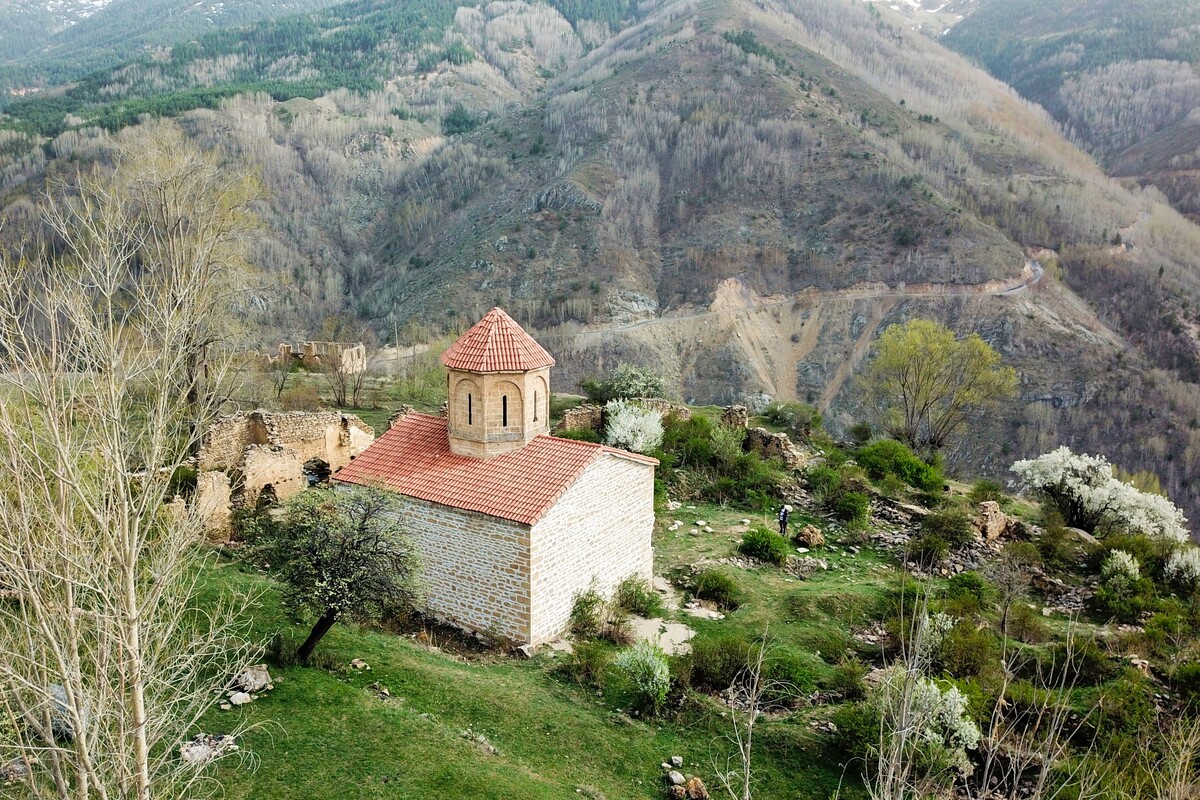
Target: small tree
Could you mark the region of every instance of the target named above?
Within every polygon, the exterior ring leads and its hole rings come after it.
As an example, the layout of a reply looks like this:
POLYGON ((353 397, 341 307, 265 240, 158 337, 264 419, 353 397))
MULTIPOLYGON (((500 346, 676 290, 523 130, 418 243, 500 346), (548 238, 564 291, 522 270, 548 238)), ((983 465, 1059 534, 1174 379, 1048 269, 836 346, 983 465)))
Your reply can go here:
POLYGON ((251 525, 248 537, 255 558, 268 564, 272 572, 285 584, 284 605, 296 612, 306 611, 318 617, 309 635, 297 652, 297 659, 306 662, 321 639, 339 619, 376 620, 391 611, 410 605, 415 600, 418 560, 398 521, 400 510, 397 496, 380 489, 353 488, 349 489, 304 491, 285 502, 281 519, 261 518, 251 525))
POLYGON ((666 388, 662 378, 648 368, 622 363, 617 366, 605 379, 587 378, 580 381, 580 387, 593 403, 606 403, 613 399, 653 398, 666 396, 666 388))
POLYGON ((1015 370, 1001 363, 999 354, 976 334, 958 340, 948 328, 930 320, 916 319, 902 325, 891 325, 880 337, 875 358, 865 376, 867 390, 885 410, 885 427, 891 435, 918 451, 934 452, 943 448, 950 437, 962 429, 971 417, 993 407, 1015 393, 1017 383, 1015 370))

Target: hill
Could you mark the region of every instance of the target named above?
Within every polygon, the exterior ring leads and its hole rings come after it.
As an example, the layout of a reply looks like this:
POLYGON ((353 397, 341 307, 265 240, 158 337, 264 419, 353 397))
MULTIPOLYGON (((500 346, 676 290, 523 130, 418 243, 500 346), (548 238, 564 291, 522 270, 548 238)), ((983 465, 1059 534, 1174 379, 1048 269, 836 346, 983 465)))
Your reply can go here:
POLYGON ((334 0, 255 0, 186 2, 182 0, 66 0, 62 2, 19 1, 0 6, 0 105, 10 96, 48 89, 74 80, 94 70, 109 67, 219 29, 242 26, 273 17, 316 10, 333 4, 334 0))
POLYGON ((1073 139, 1094 155, 1115 175, 1133 178, 1161 189, 1180 210, 1195 217, 1200 213, 1200 159, 1197 154, 1200 120, 1194 112, 1200 101, 1200 6, 1181 0, 1058 2, 1054 0, 1014 0, 1010 2, 987 2, 944 37, 945 44, 979 63, 1028 98, 1049 110, 1073 139))
POLYGON ((255 260, 264 277, 250 306, 264 341, 307 334, 333 313, 361 318, 385 339, 416 321, 434 331, 455 330, 498 303, 537 333, 560 361, 559 387, 624 360, 656 365, 684 397, 706 403, 796 398, 820 403, 836 431, 871 415, 852 379, 887 324, 925 315, 986 337, 1022 372, 1021 398, 997 418, 978 421, 973 439, 951 456, 965 471, 1001 474, 1011 460, 1062 443, 1108 455, 1128 470, 1155 470, 1178 502, 1200 512, 1200 489, 1186 477, 1200 448, 1200 364, 1196 345, 1200 232, 1150 193, 1123 188, 1062 138, 1047 113, 886 13, 850 2, 673 0, 631 11, 624 3, 496 4, 470 8, 431 0, 402 8, 363 1, 209 37, 89 78, 55 96, 13 103, 1 139, 0 185, 14 237, 44 176, 105 155, 113 133, 143 111, 174 114, 194 141, 256 171, 268 193, 255 260))

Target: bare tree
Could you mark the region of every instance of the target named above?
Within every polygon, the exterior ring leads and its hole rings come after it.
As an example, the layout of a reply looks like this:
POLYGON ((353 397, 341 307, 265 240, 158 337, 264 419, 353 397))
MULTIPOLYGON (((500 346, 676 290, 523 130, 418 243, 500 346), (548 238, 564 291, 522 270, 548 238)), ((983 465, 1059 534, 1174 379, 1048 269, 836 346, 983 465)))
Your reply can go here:
POLYGON ((119 147, 113 174, 88 173, 47 200, 44 217, 56 242, 32 259, 0 261, 0 372, 5 380, 0 426, 0 559, 13 601, 0 604, 0 705, 8 735, 0 743, 0 759, 25 762, 35 797, 102 798, 193 797, 203 788, 203 771, 179 758, 178 746, 251 654, 239 627, 245 600, 231 595, 202 607, 196 601, 203 557, 200 520, 188 510, 165 504, 170 481, 217 410, 211 390, 223 370, 212 350, 219 313, 237 279, 247 184, 186 144, 179 129, 162 125, 119 147))
POLYGON ((752 757, 755 727, 762 710, 764 694, 770 690, 772 682, 766 677, 764 668, 769 658, 769 644, 767 632, 763 635, 751 652, 747 666, 740 671, 727 691, 732 728, 727 738, 734 751, 726 760, 725 769, 713 767, 718 779, 732 800, 751 800, 753 787, 752 757))

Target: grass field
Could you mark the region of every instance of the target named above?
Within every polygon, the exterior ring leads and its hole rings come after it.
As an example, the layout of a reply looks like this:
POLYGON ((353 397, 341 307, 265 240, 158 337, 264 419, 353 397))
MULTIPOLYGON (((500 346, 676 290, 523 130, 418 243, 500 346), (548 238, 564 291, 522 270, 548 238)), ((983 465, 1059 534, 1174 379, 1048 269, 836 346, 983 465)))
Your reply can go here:
MULTIPOLYGON (((729 754, 727 710, 711 696, 695 695, 678 714, 651 721, 635 720, 566 676, 560 664, 567 656, 540 655, 529 661, 487 651, 464 655, 461 648, 440 648, 413 635, 340 625, 320 644, 314 666, 273 667, 277 687, 252 704, 232 711, 215 711, 204 721, 209 731, 229 730, 239 720, 262 724, 243 741, 253 756, 241 769, 228 764, 218 773, 226 797, 261 800, 313 798, 655 798, 664 796, 661 763, 676 754, 716 792, 715 770, 729 754), (347 664, 357 657, 369 663, 371 670, 351 670, 347 664), (485 735, 495 754, 463 734, 485 735), (392 697, 382 701, 371 684, 386 686, 392 697)), ((777 646, 810 652, 817 675, 832 668, 815 654, 851 645, 850 625, 876 605, 894 574, 872 553, 854 555, 833 546, 826 555, 832 568, 802 581, 772 566, 753 569, 722 566, 738 583, 745 602, 721 621, 679 616, 704 637, 732 633, 761 634, 766 627, 777 646)), ((770 715, 756 730, 756 798, 829 798, 837 791, 843 770, 809 722, 827 710, 801 706, 795 711, 770 715)), ((733 555, 743 518, 766 524, 766 517, 709 505, 660 514, 656 543, 656 569, 661 574, 702 559, 733 555), (665 531, 675 517, 689 523, 702 518, 714 528, 713 534, 665 531)), ((235 562, 222 562, 212 575, 213 590, 240 587, 264 592, 253 626, 264 639, 277 632, 294 644, 308 629, 282 615, 274 585, 235 562)), ((844 787, 842 797, 862 796, 855 786, 844 787)))

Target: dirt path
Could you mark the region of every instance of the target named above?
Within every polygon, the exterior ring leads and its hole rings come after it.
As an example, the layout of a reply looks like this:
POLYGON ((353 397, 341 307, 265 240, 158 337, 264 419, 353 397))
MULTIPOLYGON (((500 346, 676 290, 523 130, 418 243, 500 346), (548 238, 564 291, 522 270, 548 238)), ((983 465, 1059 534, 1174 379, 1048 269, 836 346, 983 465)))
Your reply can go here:
POLYGON ((1009 296, 1023 293, 1040 281, 1043 275, 1043 268, 1037 260, 1031 260, 1026 263, 1019 278, 1009 281, 991 281, 980 284, 899 284, 893 287, 883 283, 866 283, 838 290, 807 289, 789 297, 756 298, 736 278, 721 282, 722 287, 735 280, 740 287, 738 302, 718 291, 718 296, 709 307, 680 313, 668 312, 664 315, 615 325, 598 325, 562 333, 539 333, 537 338, 546 341, 583 338, 623 333, 648 327, 709 318, 751 314, 762 310, 796 304, 810 306, 829 301, 897 299, 920 297, 985 296, 1009 296))

